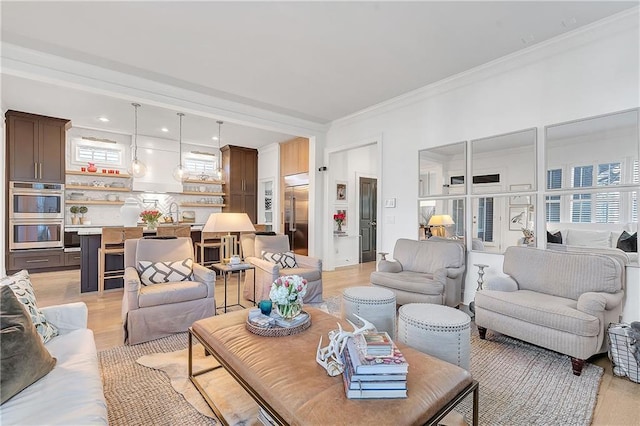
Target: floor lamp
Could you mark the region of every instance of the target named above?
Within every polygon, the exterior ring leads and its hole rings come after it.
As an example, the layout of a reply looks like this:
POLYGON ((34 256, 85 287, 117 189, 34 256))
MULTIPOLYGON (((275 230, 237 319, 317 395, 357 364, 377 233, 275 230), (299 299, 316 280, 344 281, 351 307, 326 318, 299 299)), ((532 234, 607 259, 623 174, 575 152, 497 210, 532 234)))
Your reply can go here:
POLYGON ((221 237, 220 258, 222 263, 228 263, 231 257, 239 254, 238 249, 238 240, 236 235, 230 233, 255 232, 255 228, 246 213, 211 213, 201 232, 224 233, 228 234, 221 237))
POLYGON ((445 226, 454 225, 455 223, 450 215, 432 215, 427 225, 431 228, 432 235, 440 237, 446 237, 446 230, 445 226))

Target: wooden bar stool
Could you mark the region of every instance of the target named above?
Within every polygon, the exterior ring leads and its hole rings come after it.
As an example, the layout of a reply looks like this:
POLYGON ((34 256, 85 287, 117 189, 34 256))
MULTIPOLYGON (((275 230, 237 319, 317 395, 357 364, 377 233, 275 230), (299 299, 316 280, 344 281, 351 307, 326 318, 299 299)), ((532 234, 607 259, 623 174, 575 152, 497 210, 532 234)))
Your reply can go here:
POLYGON ((177 225, 175 226, 158 226, 156 230, 156 236, 163 237, 167 236, 184 237, 191 237, 191 225, 177 225))
POLYGON ((102 228, 101 245, 98 251, 98 268, 99 272, 98 281, 98 290, 99 296, 103 295, 105 284, 105 280, 124 277, 124 269, 106 271, 106 257, 112 255, 124 255, 124 241, 128 239, 142 238, 143 234, 143 227, 106 227, 102 228))
POLYGON ((195 242, 196 252, 196 262, 203 266, 206 266, 206 264, 211 264, 217 261, 205 261, 205 248, 218 248, 220 261, 222 260, 220 256, 221 244, 221 234, 212 232, 201 232, 201 240, 195 242))

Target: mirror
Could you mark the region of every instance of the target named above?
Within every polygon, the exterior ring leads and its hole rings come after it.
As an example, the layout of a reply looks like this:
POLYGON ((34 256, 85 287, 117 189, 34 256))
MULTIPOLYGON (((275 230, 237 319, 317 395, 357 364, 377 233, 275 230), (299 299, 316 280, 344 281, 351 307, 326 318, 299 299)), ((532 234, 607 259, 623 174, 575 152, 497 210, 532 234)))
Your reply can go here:
POLYGON ((533 128, 515 132, 471 141, 472 185, 472 194, 480 194, 494 192, 511 192, 536 191, 536 150, 537 130, 533 128))
POLYGON ((461 198, 454 199, 420 200, 418 205, 419 209, 419 239, 422 240, 435 236, 454 239, 464 239, 465 231, 465 200, 461 198))
POLYGON ((419 151, 419 197, 454 194, 465 194, 466 156, 466 142, 457 143, 426 149, 419 151))
POLYGON ((571 188, 590 188, 608 186, 638 185, 638 160, 639 154, 638 109, 637 109, 545 127, 546 143, 546 169, 547 173, 546 186, 548 190, 557 190, 571 188))
POLYGON ((472 250, 494 253, 503 253, 507 247, 518 245, 536 246, 534 226, 535 222, 535 195, 516 196, 501 196, 473 197, 472 202, 472 250))

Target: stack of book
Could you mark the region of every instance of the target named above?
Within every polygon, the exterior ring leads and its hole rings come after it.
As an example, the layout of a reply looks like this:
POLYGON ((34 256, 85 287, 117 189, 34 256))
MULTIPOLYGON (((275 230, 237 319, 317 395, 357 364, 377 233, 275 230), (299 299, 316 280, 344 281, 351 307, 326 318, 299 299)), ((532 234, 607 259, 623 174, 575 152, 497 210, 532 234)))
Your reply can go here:
POLYGON ((349 338, 345 349, 342 354, 344 366, 343 381, 347 398, 352 399, 395 398, 407 398, 407 384, 406 380, 408 369, 408 364, 403 355, 385 332, 383 336, 377 336, 368 340, 379 343, 372 348, 368 348, 366 336, 356 338, 361 340, 357 341, 353 338, 349 338), (385 339, 391 346, 390 353, 382 351, 379 346, 385 346, 385 339), (377 356, 371 355, 371 351, 389 353, 385 356, 377 356))

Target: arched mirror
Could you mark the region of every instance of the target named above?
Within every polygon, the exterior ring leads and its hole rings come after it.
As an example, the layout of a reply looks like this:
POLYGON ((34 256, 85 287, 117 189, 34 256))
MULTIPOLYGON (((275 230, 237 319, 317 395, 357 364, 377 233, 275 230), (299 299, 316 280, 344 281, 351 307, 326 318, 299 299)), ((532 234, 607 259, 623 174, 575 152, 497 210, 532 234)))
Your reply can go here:
POLYGON ((533 128, 506 134, 479 139, 471 140, 472 190, 472 194, 482 194, 492 192, 517 192, 536 191, 536 148, 537 130, 533 128))
POLYGON ((435 196, 453 194, 465 194, 466 156, 466 142, 457 143, 426 149, 419 151, 419 197, 435 196))

